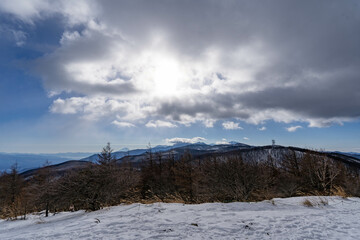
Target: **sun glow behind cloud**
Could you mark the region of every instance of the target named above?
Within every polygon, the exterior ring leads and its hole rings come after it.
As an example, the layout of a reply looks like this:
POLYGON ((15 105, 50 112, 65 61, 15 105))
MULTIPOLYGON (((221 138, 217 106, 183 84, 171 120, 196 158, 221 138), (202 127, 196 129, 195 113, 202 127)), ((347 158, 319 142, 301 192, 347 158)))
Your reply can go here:
POLYGON ((173 96, 177 96, 180 91, 179 87, 182 79, 182 71, 181 71, 178 63, 173 59, 160 56, 155 59, 153 76, 152 76, 154 84, 152 89, 149 89, 151 93, 153 89, 153 91, 154 96, 162 97, 173 96))
MULTIPOLYGON (((38 61, 49 68, 42 67, 40 71, 44 78, 46 84, 52 93, 61 93, 63 90, 87 95, 80 101, 69 98, 56 100, 51 108, 53 113, 75 113, 84 114, 86 119, 95 119, 88 113, 92 110, 82 111, 93 108, 106 110, 100 114, 107 117, 112 114, 106 106, 93 105, 94 102, 110 101, 126 106, 113 112, 117 120, 124 121, 132 121, 134 125, 140 119, 151 121, 151 117, 163 118, 167 121, 174 121, 187 126, 197 121, 203 122, 205 127, 212 127, 214 122, 225 117, 233 117, 251 123, 258 124, 270 119, 280 122, 307 121, 312 126, 322 126, 323 118, 308 118, 286 109, 265 109, 259 111, 248 106, 241 101, 242 96, 260 92, 272 87, 268 83, 284 85, 283 81, 259 82, 256 77, 262 68, 267 68, 273 56, 267 49, 266 45, 260 41, 255 41, 236 48, 231 53, 225 52, 222 48, 210 47, 206 48, 197 56, 187 56, 172 47, 170 41, 165 36, 152 34, 148 41, 137 47, 111 27, 91 21, 86 29, 81 32, 65 32, 62 39, 62 47, 51 54, 38 61), (82 49, 95 48, 99 54, 89 53, 83 53, 82 49), (133 118, 133 106, 137 106, 138 114, 133 118), (101 41, 105 42, 110 48, 97 45, 101 41), (169 105, 174 104, 173 109, 179 109, 175 112, 171 110, 169 105), (60 108, 67 105, 66 109, 60 108), (87 105, 78 106, 82 103, 87 105)), ((292 80, 284 83, 288 86, 295 86, 292 80)))

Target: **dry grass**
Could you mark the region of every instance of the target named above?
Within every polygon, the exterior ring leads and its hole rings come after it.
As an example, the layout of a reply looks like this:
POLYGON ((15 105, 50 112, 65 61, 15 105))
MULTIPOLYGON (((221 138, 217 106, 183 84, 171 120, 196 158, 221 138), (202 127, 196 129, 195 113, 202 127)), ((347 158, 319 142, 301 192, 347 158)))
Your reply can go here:
POLYGON ((348 195, 345 191, 341 186, 336 186, 332 189, 331 193, 332 195, 339 196, 345 199, 346 197, 347 199, 348 195))
POLYGON ((304 206, 309 207, 313 207, 314 206, 312 201, 308 200, 310 199, 305 199, 302 203, 304 206))
POLYGON ((318 197, 317 199, 313 198, 312 199, 308 199, 308 198, 303 201, 302 204, 303 205, 307 207, 321 206, 325 206, 328 205, 328 200, 326 198, 322 197, 318 197))

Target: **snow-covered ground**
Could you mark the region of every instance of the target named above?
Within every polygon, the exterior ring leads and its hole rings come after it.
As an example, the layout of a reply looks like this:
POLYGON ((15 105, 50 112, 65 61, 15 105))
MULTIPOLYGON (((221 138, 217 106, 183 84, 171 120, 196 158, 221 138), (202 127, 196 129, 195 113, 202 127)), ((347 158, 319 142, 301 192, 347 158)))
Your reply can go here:
POLYGON ((360 198, 343 199, 339 197, 322 197, 322 199, 328 201, 328 205, 321 205, 313 207, 306 207, 302 203, 305 199, 309 199, 313 202, 320 203, 320 197, 299 197, 252 203, 210 203, 194 205, 188 205, 172 203, 139 204, 123 205, 108 208, 93 212, 78 211, 74 212, 63 212, 46 218, 40 215, 29 215, 27 220, 8 221, 0 220, 0 239, 127 239, 360 239, 360 198))

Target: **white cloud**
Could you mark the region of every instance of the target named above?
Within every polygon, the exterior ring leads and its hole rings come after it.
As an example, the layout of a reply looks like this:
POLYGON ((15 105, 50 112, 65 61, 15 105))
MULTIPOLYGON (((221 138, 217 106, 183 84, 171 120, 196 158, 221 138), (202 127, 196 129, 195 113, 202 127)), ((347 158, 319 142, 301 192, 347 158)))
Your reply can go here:
POLYGON ((204 126, 207 128, 213 128, 214 127, 214 123, 217 121, 211 119, 207 119, 203 121, 204 126))
MULTIPOLYGON (((135 106, 130 106, 126 103, 104 97, 72 97, 64 99, 60 98, 56 99, 50 107, 50 111, 54 113, 67 114, 79 114, 85 118, 89 120, 96 120, 106 116, 113 116, 114 112, 118 113, 123 113, 122 119, 126 120, 129 116, 125 114, 132 114, 133 111, 137 111, 135 106)), ((131 115, 132 120, 137 117, 131 115)))
POLYGON ((216 144, 228 144, 230 143, 226 140, 228 139, 223 138, 221 141, 217 141, 216 144))
POLYGON ((249 138, 247 137, 243 137, 244 140, 249 140, 249 138))
POLYGON ((206 141, 206 139, 202 137, 186 138, 182 138, 176 137, 178 138, 173 138, 167 139, 165 140, 167 144, 185 143, 193 143, 202 142, 206 141))
POLYGON ((265 128, 267 127, 263 126, 257 129, 260 131, 265 131, 267 129, 265 128))
POLYGON ((311 119, 308 121, 309 123, 308 127, 322 128, 329 127, 336 124, 341 125, 343 125, 344 122, 350 122, 354 120, 350 118, 331 118, 329 119, 311 119))
POLYGON ((173 128, 177 127, 176 125, 172 123, 167 121, 157 120, 156 121, 152 120, 148 122, 145 126, 149 128, 156 128, 160 127, 173 128))
POLYGON ((24 45, 26 41, 27 37, 25 32, 18 30, 13 30, 12 32, 14 37, 15 43, 16 45, 20 47, 24 45))
POLYGON ((84 102, 82 98, 78 98, 74 97, 75 98, 66 99, 66 100, 59 98, 54 101, 50 108, 50 111, 54 113, 70 114, 74 114, 80 111, 82 108, 84 104, 84 102))
POLYGON ((285 129, 289 132, 295 132, 297 130, 302 128, 302 126, 290 126, 292 127, 288 127, 285 129))
POLYGON ((7 24, 2 24, 4 25, 0 25, 0 34, 2 38, 2 39, 6 39, 14 42, 14 46, 15 45, 19 47, 23 46, 26 43, 27 37, 28 34, 22 30, 16 29, 16 26, 11 26, 7 24))
POLYGON ((111 123, 117 126, 118 127, 123 128, 123 127, 127 128, 131 127, 135 127, 135 125, 131 123, 127 122, 122 122, 115 120, 111 123))
POLYGON ((40 0, 4 0, 0 2, 0 11, 10 13, 16 16, 20 19, 26 22, 32 23, 32 19, 40 16, 40 13, 50 9, 50 5, 48 2, 40 0))
POLYGON ((67 24, 72 26, 77 24, 86 22, 96 16, 99 12, 99 7, 95 0, 79 0, 75 1, 63 0, 52 1, 40 0, 2 0, 0 3, 0 11, 9 13, 15 16, 25 22, 33 25, 35 20, 45 18, 53 15, 58 14, 62 15, 66 20, 67 24))
POLYGON ((244 129, 238 125, 240 124, 238 123, 237 123, 230 121, 226 121, 228 122, 224 122, 222 125, 224 129, 229 130, 237 130, 244 129))

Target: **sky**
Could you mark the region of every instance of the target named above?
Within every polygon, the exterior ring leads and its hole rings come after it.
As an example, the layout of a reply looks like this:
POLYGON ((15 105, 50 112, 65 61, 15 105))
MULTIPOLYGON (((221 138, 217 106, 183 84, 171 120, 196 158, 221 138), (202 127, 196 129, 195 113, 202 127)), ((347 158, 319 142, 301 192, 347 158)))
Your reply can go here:
POLYGON ((360 152, 360 2, 355 0, 284 1, 185 0, 181 1, 149 0, 76 0, 45 1, 41 0, 1 0, 0 8, 0 152, 52 153, 57 152, 97 152, 109 141, 115 150, 125 147, 132 149, 152 145, 188 142, 224 143, 235 141, 253 145, 270 145, 273 138, 279 145, 304 147, 314 149, 360 152))

